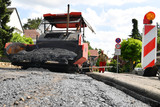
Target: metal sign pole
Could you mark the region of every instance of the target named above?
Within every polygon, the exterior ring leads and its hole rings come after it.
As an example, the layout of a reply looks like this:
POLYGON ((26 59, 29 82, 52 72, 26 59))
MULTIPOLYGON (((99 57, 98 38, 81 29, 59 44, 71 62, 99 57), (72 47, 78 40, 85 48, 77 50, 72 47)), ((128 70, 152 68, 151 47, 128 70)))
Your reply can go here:
POLYGON ((117 74, 118 72, 118 54, 117 56, 117 74))
POLYGON ((117 55, 117 74, 118 72, 118 55, 121 55, 121 48, 120 50, 121 46, 119 43, 121 42, 121 39, 120 38, 116 38, 116 40, 115 40, 117 44, 115 46, 116 50, 115 48, 115 55, 117 55))

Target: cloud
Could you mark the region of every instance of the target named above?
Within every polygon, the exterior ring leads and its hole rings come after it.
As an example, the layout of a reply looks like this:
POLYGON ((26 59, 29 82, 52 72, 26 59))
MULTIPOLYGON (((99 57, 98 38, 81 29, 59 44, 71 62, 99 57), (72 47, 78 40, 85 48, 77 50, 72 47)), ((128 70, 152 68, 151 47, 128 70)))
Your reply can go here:
POLYGON ((86 0, 88 1, 84 0, 14 0, 13 2, 12 0, 12 5, 16 5, 20 7, 24 6, 22 7, 25 8, 31 8, 35 6, 40 6, 38 5, 50 8, 59 8, 59 7, 61 8, 68 4, 75 5, 75 6, 78 5, 82 5, 95 6, 100 7, 98 6, 105 5, 120 6, 125 4, 134 3, 142 3, 146 1, 147 0, 86 0))
POLYGON ((86 0, 82 0, 81 3, 79 2, 76 4, 80 3, 79 4, 83 3, 82 4, 93 6, 107 5, 115 6, 119 6, 130 3, 141 3, 147 1, 145 0, 87 0, 87 3, 86 1, 85 3, 86 0))
POLYGON ((63 0, 31 0, 15 0, 12 2, 14 6, 18 7, 23 10, 24 9, 29 10, 29 13, 30 12, 28 17, 22 18, 22 22, 26 22, 27 18, 31 18, 40 17, 45 13, 64 13, 66 12, 67 4, 69 3, 73 6, 71 11, 80 11, 75 9, 78 9, 74 7, 78 6, 82 6, 84 10, 82 10, 82 14, 85 18, 95 30, 96 34, 91 33, 87 27, 86 32, 86 40, 88 40, 93 48, 99 48, 103 49, 106 54, 109 49, 109 57, 113 56, 116 42, 114 40, 118 37, 122 39, 124 39, 128 38, 131 33, 132 27, 132 19, 134 18, 138 20, 138 26, 140 33, 142 33, 143 25, 143 19, 145 14, 149 11, 154 11, 156 14, 156 19, 153 21, 155 25, 160 19, 160 10, 159 6, 158 8, 150 6, 146 6, 140 7, 136 6, 131 8, 122 8, 124 4, 134 3, 132 4, 136 3, 138 4, 143 3, 148 0, 91 0, 79 0, 81 1, 75 0, 67 0, 69 1, 63 0), (105 6, 111 6, 106 10, 105 11, 105 6))
POLYGON ((24 6, 22 7, 28 9, 30 8, 31 9, 36 6, 41 6, 51 8, 56 8, 61 7, 68 2, 65 0, 57 0, 59 1, 55 0, 16 0, 12 1, 12 3, 13 7, 15 5, 19 7, 20 7, 24 6))
MULTIPOLYGON (((149 11, 154 11, 155 13, 160 13, 160 8, 151 7, 149 6, 145 6, 147 7, 142 7, 123 9, 110 9, 107 11, 103 11, 97 15, 96 11, 92 10, 93 9, 88 8, 85 14, 85 16, 89 21, 91 25, 93 25, 96 30, 96 35, 90 33, 92 32, 88 31, 87 30, 86 37, 86 38, 94 48, 100 48, 105 50, 106 53, 108 49, 110 51, 109 54, 110 58, 114 53, 115 45, 116 44, 115 39, 119 37, 119 38, 123 39, 127 39, 131 33, 133 27, 132 20, 134 18, 138 20, 138 26, 140 33, 142 33, 143 27, 143 19, 145 14, 149 11), (108 29, 105 30, 103 28, 107 27, 108 29), (108 28, 112 28, 113 29, 110 29, 108 28)), ((159 20, 160 20, 160 16, 157 14, 156 19, 153 21, 155 25, 158 19, 159 20)))

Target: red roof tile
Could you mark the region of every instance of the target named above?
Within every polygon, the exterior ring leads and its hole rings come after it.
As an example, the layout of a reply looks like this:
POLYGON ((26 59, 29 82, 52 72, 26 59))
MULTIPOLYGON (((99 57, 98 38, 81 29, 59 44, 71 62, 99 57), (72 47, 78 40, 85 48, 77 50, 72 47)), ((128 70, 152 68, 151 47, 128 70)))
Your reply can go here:
POLYGON ((98 56, 98 51, 96 50, 87 50, 90 52, 90 56, 98 56))
POLYGON ((27 37, 31 37, 32 39, 36 39, 36 36, 40 37, 39 36, 41 35, 35 30, 24 30, 24 35, 27 37))

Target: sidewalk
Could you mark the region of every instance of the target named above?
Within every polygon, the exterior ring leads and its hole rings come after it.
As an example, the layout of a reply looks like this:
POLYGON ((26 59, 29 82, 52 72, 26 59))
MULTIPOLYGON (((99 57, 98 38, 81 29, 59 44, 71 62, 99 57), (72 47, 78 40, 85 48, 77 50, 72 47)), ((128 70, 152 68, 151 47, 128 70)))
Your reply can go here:
POLYGON ((120 73, 116 73, 108 72, 102 73, 92 72, 88 72, 87 75, 92 77, 93 78, 103 82, 107 84, 115 87, 136 98, 144 102, 149 104, 154 107, 154 106, 159 107, 160 107, 160 79, 159 81, 158 77, 145 77, 133 74, 120 73))

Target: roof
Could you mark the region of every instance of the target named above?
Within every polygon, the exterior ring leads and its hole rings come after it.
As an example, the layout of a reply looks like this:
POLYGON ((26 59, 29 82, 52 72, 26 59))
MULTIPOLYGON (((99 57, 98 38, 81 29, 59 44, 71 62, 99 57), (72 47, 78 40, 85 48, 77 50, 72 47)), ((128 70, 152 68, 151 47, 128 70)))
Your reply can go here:
POLYGON ((27 37, 31 37, 32 39, 36 39, 36 36, 38 36, 39 38, 40 34, 34 29, 30 30, 24 30, 24 35, 27 37))
POLYGON ((90 56, 98 56, 98 51, 96 50, 88 50, 90 54, 90 56))

